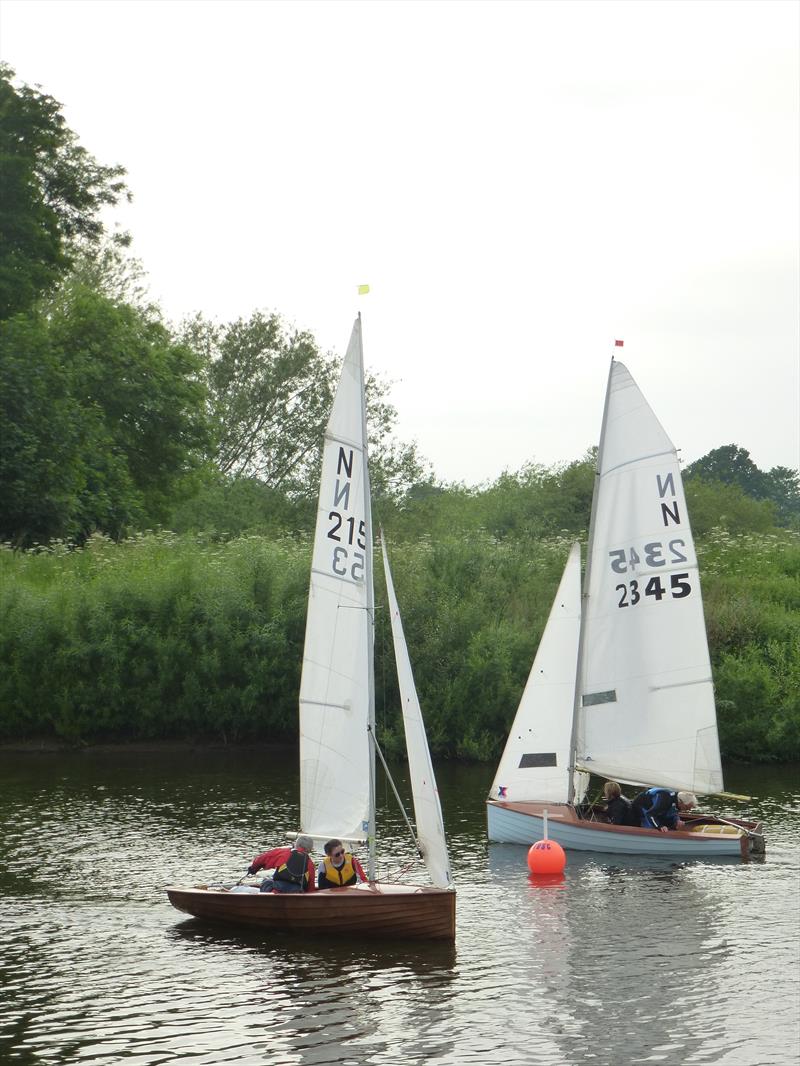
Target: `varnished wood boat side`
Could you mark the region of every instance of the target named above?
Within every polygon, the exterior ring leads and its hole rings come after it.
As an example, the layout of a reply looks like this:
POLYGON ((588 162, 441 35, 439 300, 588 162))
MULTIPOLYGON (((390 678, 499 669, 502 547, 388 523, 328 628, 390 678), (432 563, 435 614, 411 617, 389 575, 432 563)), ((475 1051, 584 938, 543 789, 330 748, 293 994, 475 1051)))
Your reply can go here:
POLYGON ((243 894, 200 888, 168 887, 166 891, 173 907, 204 920, 335 936, 373 936, 414 939, 455 939, 455 892, 423 886, 371 884, 307 894, 243 894))

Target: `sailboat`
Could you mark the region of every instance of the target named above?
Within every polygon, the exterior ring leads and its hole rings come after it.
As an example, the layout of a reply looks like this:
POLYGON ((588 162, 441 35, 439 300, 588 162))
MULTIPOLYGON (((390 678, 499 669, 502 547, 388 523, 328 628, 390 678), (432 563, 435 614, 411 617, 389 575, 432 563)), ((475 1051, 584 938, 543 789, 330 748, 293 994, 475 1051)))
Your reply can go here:
POLYGON ((314 540, 299 705, 300 729, 300 831, 314 839, 316 846, 331 838, 368 845, 367 883, 303 894, 243 893, 204 887, 166 889, 172 905, 197 917, 256 926, 349 936, 363 935, 415 939, 453 939, 455 934, 455 899, 439 798, 385 547, 383 557, 417 829, 414 844, 433 884, 420 885, 378 880, 376 876, 375 776, 377 743, 375 734, 373 542, 361 323, 360 315, 354 325, 324 439, 321 480, 314 540))
POLYGON ((591 773, 640 789, 658 786, 710 796, 724 791, 711 670, 697 564, 676 449, 623 363, 611 360, 598 455, 582 598, 579 544, 572 549, 487 801, 488 836, 491 841, 530 844, 546 835, 566 848, 617 853, 687 856, 751 855, 765 850, 760 823, 690 813, 683 816, 684 829, 669 832, 610 824, 601 806, 585 803, 591 773))

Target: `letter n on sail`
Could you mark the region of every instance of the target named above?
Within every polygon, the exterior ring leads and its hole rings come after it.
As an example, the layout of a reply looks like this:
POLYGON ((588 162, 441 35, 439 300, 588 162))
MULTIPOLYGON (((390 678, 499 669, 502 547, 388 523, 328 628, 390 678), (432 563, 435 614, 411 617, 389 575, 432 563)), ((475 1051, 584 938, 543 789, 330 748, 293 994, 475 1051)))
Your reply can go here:
POLYGON ((671 522, 677 525, 681 524, 678 501, 676 495, 673 473, 671 471, 663 480, 660 474, 656 475, 658 487, 658 493, 661 500, 661 510, 664 526, 668 526, 671 522), (669 491, 672 497, 671 505, 664 502, 664 498, 669 491))
POLYGON ((354 453, 352 448, 347 453, 344 448, 340 446, 339 451, 337 465, 337 476, 344 471, 348 478, 352 478, 353 460, 354 453))
POLYGON ((348 480, 352 478, 353 462, 354 453, 352 448, 347 451, 340 445, 337 462, 337 477, 335 485, 333 507, 339 507, 341 503, 345 511, 349 510, 349 501, 351 482, 347 480, 342 484, 338 478, 343 471, 348 480))

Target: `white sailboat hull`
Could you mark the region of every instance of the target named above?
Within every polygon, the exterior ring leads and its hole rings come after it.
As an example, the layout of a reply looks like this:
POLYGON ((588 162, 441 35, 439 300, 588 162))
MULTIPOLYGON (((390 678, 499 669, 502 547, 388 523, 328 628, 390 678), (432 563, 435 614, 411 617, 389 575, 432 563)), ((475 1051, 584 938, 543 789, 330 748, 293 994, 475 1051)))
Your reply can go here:
POLYGON ((547 812, 547 836, 566 849, 628 855, 648 855, 702 858, 730 856, 746 858, 763 851, 763 839, 760 835, 760 826, 754 823, 734 825, 698 822, 693 830, 664 833, 655 830, 616 826, 605 822, 580 819, 573 806, 566 804, 512 804, 489 800, 487 804, 487 831, 490 842, 518 844, 528 846, 544 837, 544 812, 547 812))

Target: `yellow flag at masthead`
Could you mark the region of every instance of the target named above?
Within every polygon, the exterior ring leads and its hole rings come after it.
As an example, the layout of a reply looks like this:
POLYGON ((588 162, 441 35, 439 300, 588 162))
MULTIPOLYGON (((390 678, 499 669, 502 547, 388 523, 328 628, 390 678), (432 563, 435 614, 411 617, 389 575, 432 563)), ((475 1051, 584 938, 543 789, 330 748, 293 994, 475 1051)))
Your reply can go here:
POLYGON ((362 284, 358 286, 358 294, 363 295, 369 293, 370 289, 369 284, 362 284))

